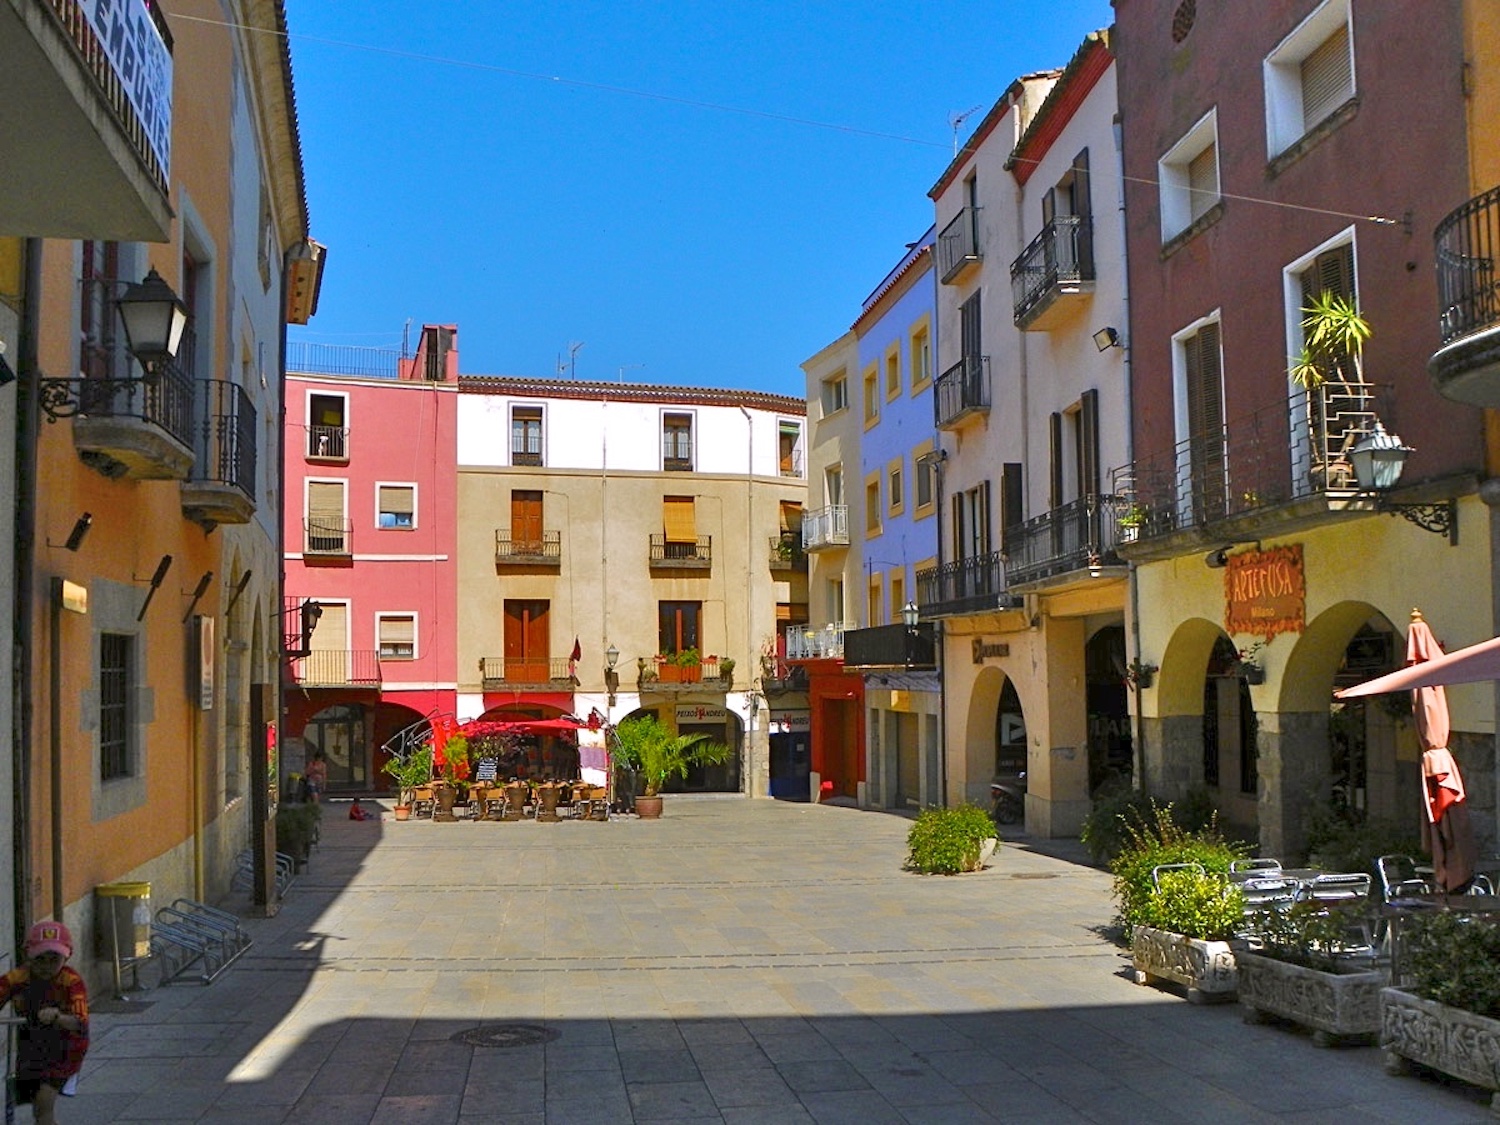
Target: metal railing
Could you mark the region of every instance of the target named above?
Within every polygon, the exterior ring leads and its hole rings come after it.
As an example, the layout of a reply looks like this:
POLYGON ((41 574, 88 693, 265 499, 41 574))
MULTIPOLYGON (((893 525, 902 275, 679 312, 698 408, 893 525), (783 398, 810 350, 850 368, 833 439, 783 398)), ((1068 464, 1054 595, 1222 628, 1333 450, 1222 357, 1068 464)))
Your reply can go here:
POLYGON ((161 429, 186 448, 192 449, 194 382, 174 360, 164 362, 151 378, 108 378, 40 379, 39 406, 50 419, 77 416, 96 418, 133 418, 161 429))
POLYGON ((1046 299, 1061 285, 1095 280, 1091 219, 1086 217, 1060 216, 1048 223, 1011 265, 1010 272, 1014 305, 1014 323, 1022 327, 1044 308, 1046 299))
POLYGON ((982 254, 978 243, 977 232, 978 208, 965 206, 944 228, 938 237, 937 246, 940 280, 946 284, 969 264, 982 260, 982 254))
POLYGON ((495 533, 495 559, 497 565, 515 564, 532 565, 561 565, 561 546, 560 531, 542 531, 539 538, 513 538, 512 528, 498 528, 495 533))
POLYGON ((801 478, 804 474, 802 450, 795 450, 780 458, 779 472, 782 477, 801 478))
POLYGON ((971 355, 963 357, 940 375, 936 382, 933 400, 935 424, 938 428, 950 427, 969 414, 988 411, 990 407, 990 365, 988 356, 971 355))
POLYGON ((649 566, 666 568, 683 567, 701 568, 710 566, 712 561, 712 536, 698 536, 695 541, 669 541, 663 533, 652 533, 649 538, 649 566))
POLYGON ((398 379, 400 375, 400 360, 404 357, 399 349, 362 346, 324 344, 301 341, 290 341, 287 346, 287 371, 292 373, 337 375, 389 379, 398 379))
POLYGON ((501 684, 548 684, 556 682, 568 682, 570 678, 568 658, 552 657, 483 657, 480 661, 480 671, 485 690, 501 684))
POLYGON ((915 576, 918 606, 923 617, 936 617, 1006 608, 1019 604, 1019 600, 1008 593, 1004 565, 999 551, 945 563, 935 568, 918 571, 915 576))
POLYGON ((1328 383, 1313 390, 1296 390, 1288 399, 1211 430, 1191 436, 1156 455, 1139 458, 1114 474, 1113 488, 1119 507, 1116 517, 1119 543, 1165 535, 1182 528, 1197 527, 1324 493, 1347 493, 1358 488, 1348 451, 1371 431, 1381 415, 1377 401, 1388 407, 1389 388, 1368 384, 1328 383))
POLYGON ((237 488, 251 499, 255 500, 257 461, 257 412, 243 388, 237 384, 221 380, 200 380, 197 407, 198 418, 193 443, 195 458, 190 480, 224 484, 237 488))
POLYGON ((347 428, 328 425, 306 425, 305 429, 307 439, 306 456, 308 460, 348 461, 348 440, 349 432, 347 428))
POLYGON ((684 433, 670 431, 663 434, 662 455, 664 471, 693 471, 693 442, 691 437, 684 433))
POLYGON ((292 666, 293 677, 301 687, 330 687, 364 685, 379 685, 382 681, 378 650, 315 650, 293 660, 292 666))
POLYGON ((305 531, 304 555, 344 556, 352 555, 352 520, 345 518, 309 517, 304 521, 305 531))
POLYGON ((805 513, 802 522, 802 544, 805 551, 830 546, 847 546, 849 542, 847 505, 835 504, 805 513))
POLYGON ((1005 571, 1008 584, 1031 582, 1096 565, 1115 549, 1115 520, 1118 507, 1111 496, 1090 495, 1070 502, 1005 530, 1005 571))
POLYGON ((844 622, 833 622, 816 629, 807 626, 800 629, 789 627, 786 631, 786 660, 843 658, 845 627, 844 622))
POLYGON ((1470 200, 1452 212, 1439 223, 1434 234, 1439 299, 1441 340, 1445 345, 1453 340, 1500 324, 1500 186, 1470 200))
POLYGON ((804 568, 806 564, 806 554, 799 539, 794 532, 779 536, 769 537, 769 559, 771 570, 788 570, 804 568))

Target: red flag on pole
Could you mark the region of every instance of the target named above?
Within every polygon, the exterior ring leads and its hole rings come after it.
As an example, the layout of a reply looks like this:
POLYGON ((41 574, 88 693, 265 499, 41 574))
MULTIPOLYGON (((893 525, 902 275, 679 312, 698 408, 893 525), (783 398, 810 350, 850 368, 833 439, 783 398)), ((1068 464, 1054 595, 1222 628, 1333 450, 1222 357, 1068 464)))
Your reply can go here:
POLYGON ((582 652, 579 638, 575 635, 575 642, 569 657, 569 674, 570 678, 576 678, 576 665, 581 660, 582 652))

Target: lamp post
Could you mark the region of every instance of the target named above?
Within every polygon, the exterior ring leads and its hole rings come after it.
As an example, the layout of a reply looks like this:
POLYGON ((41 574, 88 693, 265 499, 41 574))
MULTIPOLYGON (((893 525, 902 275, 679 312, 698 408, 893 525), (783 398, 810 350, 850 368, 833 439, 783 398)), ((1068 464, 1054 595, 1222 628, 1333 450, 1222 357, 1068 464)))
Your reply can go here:
POLYGON ((906 668, 911 668, 914 662, 914 645, 918 630, 919 616, 919 608, 913 600, 909 600, 902 608, 901 615, 906 629, 904 651, 906 668))
POLYGON ((1397 486, 1401 478, 1406 460, 1414 449, 1405 445, 1399 436, 1388 433, 1377 419, 1370 432, 1348 450, 1348 456, 1361 492, 1373 495, 1377 510, 1402 517, 1425 530, 1447 536, 1451 545, 1456 545, 1458 533, 1456 502, 1450 499, 1445 502, 1424 504, 1396 503, 1386 500, 1386 494, 1397 486))
POLYGON ((606 665, 605 679, 608 696, 607 705, 613 707, 616 703, 616 694, 618 686, 618 675, 616 668, 619 657, 619 650, 612 642, 605 651, 606 665))

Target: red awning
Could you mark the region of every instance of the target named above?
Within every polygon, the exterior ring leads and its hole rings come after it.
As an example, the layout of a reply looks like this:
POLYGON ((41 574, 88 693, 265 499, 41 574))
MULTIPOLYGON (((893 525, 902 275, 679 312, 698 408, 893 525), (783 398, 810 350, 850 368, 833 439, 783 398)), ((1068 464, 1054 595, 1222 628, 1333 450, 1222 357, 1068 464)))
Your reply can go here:
MULTIPOLYGON (((503 733, 530 734, 549 734, 570 733, 583 728, 585 724, 571 718, 559 717, 560 718, 507 721, 501 720, 475 720, 472 725, 482 725, 487 729, 503 733)), ((466 734, 471 724, 463 724, 459 729, 459 733, 466 734)))

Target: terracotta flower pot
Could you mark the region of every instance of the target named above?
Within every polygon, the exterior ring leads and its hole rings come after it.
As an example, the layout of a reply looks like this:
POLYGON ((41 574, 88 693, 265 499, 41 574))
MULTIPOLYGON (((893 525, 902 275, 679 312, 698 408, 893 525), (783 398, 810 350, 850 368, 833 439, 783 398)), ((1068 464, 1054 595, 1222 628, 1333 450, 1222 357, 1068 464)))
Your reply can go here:
POLYGON ((637 814, 641 819, 658 819, 662 816, 663 800, 659 794, 652 796, 637 796, 634 801, 634 807, 637 814))
POLYGON ((409 805, 394 805, 394 819, 398 821, 405 821, 410 819, 413 808, 409 805))

